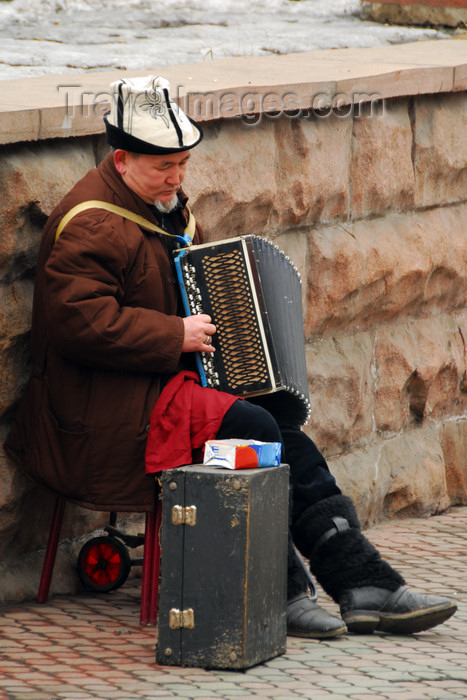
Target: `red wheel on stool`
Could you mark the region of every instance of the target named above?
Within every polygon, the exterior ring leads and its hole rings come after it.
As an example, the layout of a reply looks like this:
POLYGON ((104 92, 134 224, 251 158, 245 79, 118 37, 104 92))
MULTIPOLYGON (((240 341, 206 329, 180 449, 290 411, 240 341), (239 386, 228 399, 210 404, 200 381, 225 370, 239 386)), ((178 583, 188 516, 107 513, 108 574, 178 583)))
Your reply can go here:
POLYGON ((127 580, 131 567, 130 555, 125 545, 118 540, 107 536, 101 536, 92 539, 85 543, 78 556, 77 568, 79 576, 85 588, 95 592, 107 592, 117 589, 127 580))

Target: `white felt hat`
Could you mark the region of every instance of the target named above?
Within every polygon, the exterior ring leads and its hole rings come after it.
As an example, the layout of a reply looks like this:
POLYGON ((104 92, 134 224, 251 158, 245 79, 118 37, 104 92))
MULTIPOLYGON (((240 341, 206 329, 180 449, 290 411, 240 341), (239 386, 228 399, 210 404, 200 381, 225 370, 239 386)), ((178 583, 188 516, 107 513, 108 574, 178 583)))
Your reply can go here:
POLYGON ((152 155, 166 154, 187 150, 197 145, 204 136, 201 127, 184 113, 175 102, 171 101, 169 91, 169 83, 165 78, 154 76, 147 76, 139 78, 119 80, 111 84, 111 111, 104 117, 108 143, 114 147, 137 153, 152 155))

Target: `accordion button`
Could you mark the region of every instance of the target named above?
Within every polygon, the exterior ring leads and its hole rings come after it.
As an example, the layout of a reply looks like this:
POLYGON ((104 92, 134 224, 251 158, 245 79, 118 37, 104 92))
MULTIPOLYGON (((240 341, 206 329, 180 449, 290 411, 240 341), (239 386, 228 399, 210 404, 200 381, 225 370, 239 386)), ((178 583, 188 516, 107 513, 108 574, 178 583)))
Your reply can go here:
POLYGON ((172 276, 171 275, 168 279, 168 283, 174 285, 176 284, 176 278, 172 276))

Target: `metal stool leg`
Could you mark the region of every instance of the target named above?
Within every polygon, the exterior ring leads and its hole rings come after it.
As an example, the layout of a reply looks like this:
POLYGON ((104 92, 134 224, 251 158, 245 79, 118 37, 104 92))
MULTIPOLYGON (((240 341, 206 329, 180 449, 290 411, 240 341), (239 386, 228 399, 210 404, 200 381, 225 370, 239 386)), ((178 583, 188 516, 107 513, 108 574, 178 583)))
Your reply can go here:
POLYGON ((149 611, 151 584, 151 577, 153 565, 154 551, 156 514, 154 510, 146 513, 143 564, 141 594, 140 625, 144 626, 148 624, 150 615, 149 611))
POLYGON ((162 520, 162 504, 160 501, 157 506, 155 521, 154 544, 154 548, 152 560, 152 568, 149 607, 149 624, 156 625, 157 621, 158 601, 160 562, 160 556, 161 554, 159 534, 162 520))
POLYGON ((66 502, 65 498, 57 497, 48 540, 37 598, 37 603, 45 603, 48 599, 49 592, 59 539, 64 513, 66 502))

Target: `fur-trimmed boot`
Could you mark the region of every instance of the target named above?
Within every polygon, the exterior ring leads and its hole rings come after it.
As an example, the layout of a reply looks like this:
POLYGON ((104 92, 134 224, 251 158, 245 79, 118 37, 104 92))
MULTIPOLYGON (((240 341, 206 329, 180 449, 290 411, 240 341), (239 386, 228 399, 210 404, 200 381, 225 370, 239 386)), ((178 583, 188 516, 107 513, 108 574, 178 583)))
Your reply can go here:
POLYGON ((292 528, 293 538, 298 548, 310 561, 310 569, 325 591, 339 604, 342 617, 349 631, 357 633, 370 633, 376 630, 400 634, 413 633, 432 628, 449 618, 457 609, 457 605, 447 598, 412 593, 406 588, 403 577, 390 566, 362 533, 358 517, 352 502, 347 496, 335 495, 316 503, 303 513, 292 528))
POLYGON ((287 619, 287 635, 320 639, 339 636, 348 630, 341 619, 328 613, 319 606, 308 594, 309 583, 303 566, 298 559, 292 540, 289 534, 288 552, 287 601, 286 613, 287 619))

